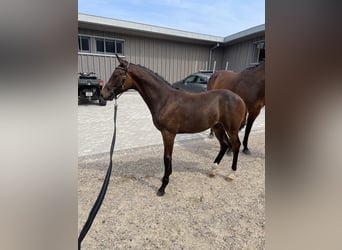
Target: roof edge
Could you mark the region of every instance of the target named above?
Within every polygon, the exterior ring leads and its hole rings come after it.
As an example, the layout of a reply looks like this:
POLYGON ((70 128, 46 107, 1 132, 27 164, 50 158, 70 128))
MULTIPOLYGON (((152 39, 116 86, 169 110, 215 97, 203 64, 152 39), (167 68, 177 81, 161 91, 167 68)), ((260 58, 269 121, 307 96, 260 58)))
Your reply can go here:
POLYGON ((242 31, 225 37, 216 36, 203 34, 162 27, 158 26, 123 20, 97 16, 88 14, 78 13, 78 22, 82 22, 119 28, 124 29, 128 29, 136 31, 152 33, 161 35, 177 37, 203 41, 217 43, 226 44, 234 41, 246 37, 252 36, 259 33, 265 32, 265 23, 242 31))
POLYGON ((225 37, 224 36, 223 43, 233 42, 232 41, 245 37, 265 31, 265 24, 261 24, 261 25, 256 26, 242 31, 225 37))
POLYGON ((223 42, 223 37, 209 35, 191 32, 168 28, 134 22, 110 18, 91 15, 86 14, 78 13, 78 21, 81 22, 90 23, 115 27, 140 31, 160 34, 165 35, 191 39, 208 41, 213 42, 223 42))

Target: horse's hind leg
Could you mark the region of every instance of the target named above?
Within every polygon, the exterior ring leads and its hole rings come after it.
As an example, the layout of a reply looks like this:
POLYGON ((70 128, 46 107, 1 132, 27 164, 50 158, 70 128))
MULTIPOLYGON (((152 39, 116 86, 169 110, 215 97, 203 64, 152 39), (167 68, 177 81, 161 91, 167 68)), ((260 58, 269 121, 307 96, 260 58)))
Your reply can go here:
POLYGON ((220 150, 217 156, 214 161, 214 167, 213 165, 211 172, 208 174, 211 176, 215 176, 218 164, 220 163, 225 153, 229 147, 230 143, 228 138, 224 130, 222 126, 223 125, 217 124, 212 128, 214 133, 220 144, 220 150))
MULTIPOLYGON (((226 150, 227 154, 229 154, 231 149, 231 144, 228 137, 226 137, 226 140, 228 145, 228 149, 226 150)), ((208 136, 209 138, 213 138, 214 134, 213 128, 210 128, 210 132, 208 136)))
POLYGON ((165 170, 164 175, 162 180, 162 184, 157 193, 158 196, 163 196, 165 193, 165 189, 169 182, 169 177, 172 173, 172 154, 175 136, 175 134, 170 133, 166 131, 163 131, 162 133, 164 145, 164 164, 165 170))
POLYGON ((243 147, 244 145, 243 153, 247 154, 251 154, 249 149, 248 148, 248 140, 251 129, 254 122, 256 118, 259 114, 260 113, 260 109, 256 111, 248 113, 247 123, 246 126, 245 133, 243 141, 243 147))
MULTIPOLYGON (((237 167, 237 163, 240 147, 241 143, 238 136, 238 130, 234 131, 227 131, 228 134, 230 138, 232 146, 233 156, 233 160, 232 165, 231 167, 233 171, 236 171, 237 167)), ((227 179, 232 179, 234 178, 230 175, 228 175, 227 179)))

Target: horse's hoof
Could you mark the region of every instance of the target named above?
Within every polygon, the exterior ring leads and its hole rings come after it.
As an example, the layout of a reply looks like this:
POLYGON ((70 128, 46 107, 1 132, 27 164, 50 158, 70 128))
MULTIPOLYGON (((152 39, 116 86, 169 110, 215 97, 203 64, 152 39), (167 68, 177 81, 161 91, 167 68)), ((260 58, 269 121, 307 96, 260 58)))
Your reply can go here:
POLYGON ((233 166, 233 170, 231 170, 226 178, 227 181, 231 181, 234 180, 235 177, 234 174, 236 170, 236 168, 235 170, 233 166))
POLYGON ((247 155, 251 155, 251 153, 249 149, 247 148, 245 148, 245 150, 244 148, 242 152, 247 155))
POLYGON ((226 179, 227 181, 231 181, 234 180, 234 176, 235 175, 231 174, 227 176, 226 179))
POLYGON ((165 191, 158 190, 157 195, 158 196, 163 196, 165 193, 165 191))
POLYGON ((217 170, 218 168, 218 164, 217 163, 213 163, 212 167, 210 172, 208 173, 209 177, 215 177, 216 175, 217 170))

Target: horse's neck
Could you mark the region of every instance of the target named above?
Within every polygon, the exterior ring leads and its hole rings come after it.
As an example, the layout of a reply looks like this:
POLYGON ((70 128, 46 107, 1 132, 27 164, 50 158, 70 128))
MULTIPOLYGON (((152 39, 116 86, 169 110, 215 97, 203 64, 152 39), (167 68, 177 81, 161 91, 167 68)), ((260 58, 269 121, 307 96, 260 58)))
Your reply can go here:
POLYGON ((135 81, 136 85, 135 87, 142 97, 149 108, 152 114, 152 115, 163 106, 170 92, 170 88, 165 84, 158 81, 155 77, 151 75, 147 75, 147 76, 144 74, 150 74, 139 68, 137 71, 138 73, 132 76, 135 81))

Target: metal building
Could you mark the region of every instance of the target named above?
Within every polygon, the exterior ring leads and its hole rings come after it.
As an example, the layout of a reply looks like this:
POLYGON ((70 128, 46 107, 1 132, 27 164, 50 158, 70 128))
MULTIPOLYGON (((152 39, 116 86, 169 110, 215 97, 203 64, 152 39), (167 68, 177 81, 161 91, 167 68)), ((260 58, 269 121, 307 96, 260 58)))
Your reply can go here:
POLYGON ((189 32, 155 26, 132 22, 95 16, 82 14, 78 14, 78 72, 94 72, 102 79, 106 82, 117 65, 116 53, 124 57, 128 61, 136 64, 140 64, 159 74, 171 83, 180 80, 192 73, 202 70, 214 70, 225 69, 239 72, 245 68, 257 63, 265 58, 265 25, 260 25, 226 37, 221 37, 189 32))

